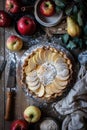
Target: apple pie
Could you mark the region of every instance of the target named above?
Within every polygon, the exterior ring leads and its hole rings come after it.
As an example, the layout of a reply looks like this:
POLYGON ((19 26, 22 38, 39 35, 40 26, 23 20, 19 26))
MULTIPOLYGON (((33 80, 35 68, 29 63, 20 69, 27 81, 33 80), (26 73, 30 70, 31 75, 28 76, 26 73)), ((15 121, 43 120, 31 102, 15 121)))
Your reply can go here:
POLYGON ((30 93, 36 97, 37 97, 48 100, 53 98, 60 97, 69 85, 72 79, 73 70, 73 66, 72 62, 68 56, 67 57, 66 53, 52 47, 47 47, 43 46, 45 47, 38 48, 34 51, 26 58, 22 67, 22 83, 26 85, 26 87, 29 91, 29 93, 30 93))

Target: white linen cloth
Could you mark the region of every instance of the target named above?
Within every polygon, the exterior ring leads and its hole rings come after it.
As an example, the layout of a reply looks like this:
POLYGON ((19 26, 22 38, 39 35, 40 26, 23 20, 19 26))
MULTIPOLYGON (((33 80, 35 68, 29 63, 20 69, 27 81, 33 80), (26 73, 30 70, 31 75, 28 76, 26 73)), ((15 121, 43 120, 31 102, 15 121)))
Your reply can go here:
POLYGON ((59 101, 54 105, 55 110, 60 114, 63 116, 65 116, 65 118, 62 125, 62 130, 87 130, 87 126, 85 124, 85 117, 87 120, 87 72, 85 66, 82 65, 78 75, 78 77, 77 81, 70 91, 66 97, 59 101))

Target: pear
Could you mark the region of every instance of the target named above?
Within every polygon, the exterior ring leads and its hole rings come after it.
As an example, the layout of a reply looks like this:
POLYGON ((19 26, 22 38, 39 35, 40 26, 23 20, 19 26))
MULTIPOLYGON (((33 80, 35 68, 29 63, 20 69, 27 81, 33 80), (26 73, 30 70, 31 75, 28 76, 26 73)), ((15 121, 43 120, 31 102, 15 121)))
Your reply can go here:
POLYGON ((78 37, 80 35, 81 31, 81 29, 79 25, 69 16, 67 18, 67 33, 72 37, 78 37))

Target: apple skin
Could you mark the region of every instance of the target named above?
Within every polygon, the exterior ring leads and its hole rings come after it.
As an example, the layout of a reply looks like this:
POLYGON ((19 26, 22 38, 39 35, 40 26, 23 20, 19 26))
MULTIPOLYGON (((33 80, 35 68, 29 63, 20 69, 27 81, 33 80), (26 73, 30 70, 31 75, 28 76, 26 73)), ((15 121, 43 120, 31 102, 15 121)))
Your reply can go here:
POLYGON ((23 115, 25 120, 30 123, 34 123, 38 121, 39 121, 39 120, 41 116, 41 112, 39 108, 35 106, 30 106, 26 108, 23 115))
POLYGON ((11 24, 11 19, 8 13, 3 10, 0 10, 0 27, 9 27, 11 24))
POLYGON ((28 129, 29 127, 29 126, 27 122, 25 120, 19 119, 20 120, 16 120, 12 122, 10 129, 11 130, 30 130, 28 129))
POLYGON ((18 31, 21 35, 25 35, 26 36, 34 34, 36 30, 36 25, 35 21, 31 18, 27 16, 24 16, 20 18, 17 23, 17 27, 18 31))
POLYGON ((18 51, 22 48, 23 44, 23 40, 22 42, 21 38, 19 38, 19 37, 15 35, 10 35, 12 36, 9 36, 6 42, 6 45, 9 50, 14 51, 18 51))
POLYGON ((43 0, 40 5, 40 13, 44 16, 49 17, 55 14, 56 10, 55 12, 55 3, 51 0, 43 0))
POLYGON ((13 14, 18 13, 20 12, 21 8, 21 1, 19 0, 6 0, 5 6, 6 10, 7 11, 13 14))

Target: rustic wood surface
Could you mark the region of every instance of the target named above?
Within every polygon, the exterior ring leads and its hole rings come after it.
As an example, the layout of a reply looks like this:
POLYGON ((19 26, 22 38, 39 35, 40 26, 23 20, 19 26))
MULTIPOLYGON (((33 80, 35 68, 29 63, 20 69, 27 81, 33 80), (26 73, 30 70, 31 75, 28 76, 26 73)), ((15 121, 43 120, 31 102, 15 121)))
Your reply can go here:
MULTIPOLYGON (((10 124, 11 126, 12 121, 5 121, 4 116, 5 116, 6 102, 7 96, 6 98, 7 88, 6 89, 7 82, 9 69, 9 65, 11 60, 11 56, 15 55, 14 54, 14 53, 9 51, 6 47, 6 41, 9 36, 13 34, 17 35, 17 34, 13 26, 12 26, 8 28, 0 28, 0 66, 1 64, 3 60, 3 59, 7 60, 7 63, 4 71, 0 80, 0 130, 9 130, 10 128, 10 124)), ((19 119, 23 118, 23 112, 25 108, 31 104, 31 105, 34 104, 41 107, 42 111, 42 114, 45 118, 45 114, 47 117, 47 115, 53 117, 55 117, 56 114, 54 113, 53 115, 52 110, 52 108, 50 112, 50 106, 49 104, 47 108, 47 104, 45 104, 43 108, 40 103, 38 103, 31 98, 27 97, 23 91, 19 86, 18 81, 16 84, 17 91, 15 99, 15 105, 14 118, 13 120, 19 119)), ((19 60, 24 52, 24 50, 20 51, 22 52, 15 53, 16 57, 16 68, 18 65, 19 60)), ((0 0, 0 10, 5 10, 5 0, 0 0)), ((19 76, 17 75, 16 75, 17 77, 19 76)))
MULTIPOLYGON (((19 68, 18 68, 19 62, 20 59, 23 54, 28 48, 29 47, 26 41, 28 41, 28 43, 29 43, 28 39, 24 39, 25 45, 23 49, 19 52, 13 53, 15 52, 10 52, 6 47, 6 41, 9 36, 15 34, 13 35, 18 35, 15 30, 14 25, 10 26, 12 27, 6 28, 0 28, 0 66, 1 64, 3 60, 3 59, 7 60, 7 63, 4 71, 0 80, 0 106, 1 104, 0 109, 0 130, 10 130, 10 126, 13 120, 19 119, 23 118, 23 112, 27 106, 34 104, 34 105, 39 106, 42 112, 42 118, 46 117, 47 116, 55 118, 60 124, 61 126, 61 122, 62 120, 59 121, 60 116, 53 110, 52 105, 53 104, 46 104, 44 103, 45 104, 35 101, 37 100, 33 100, 33 99, 28 97, 24 92, 21 87, 19 80, 20 73, 18 73, 18 69, 21 69, 20 68, 20 65, 19 68), (14 119, 11 121, 5 121, 4 119, 6 106, 6 102, 7 96, 6 98, 7 90, 6 86, 7 84, 7 80, 9 77, 8 78, 9 68, 10 62, 14 55, 15 53, 16 59, 16 68, 17 66, 16 73, 17 71, 16 75, 17 79, 16 86, 16 90, 15 103, 14 101, 15 106, 14 115, 14 119)), ((5 10, 5 0, 0 0, 0 10, 5 10)), ((34 41, 35 40, 31 38, 30 41, 34 41)), ((24 0, 22 1, 26 1, 30 2, 28 0, 24 0)), ((74 53, 75 55, 75 50, 74 53)), ((31 0, 33 1, 35 0, 31 0)))

